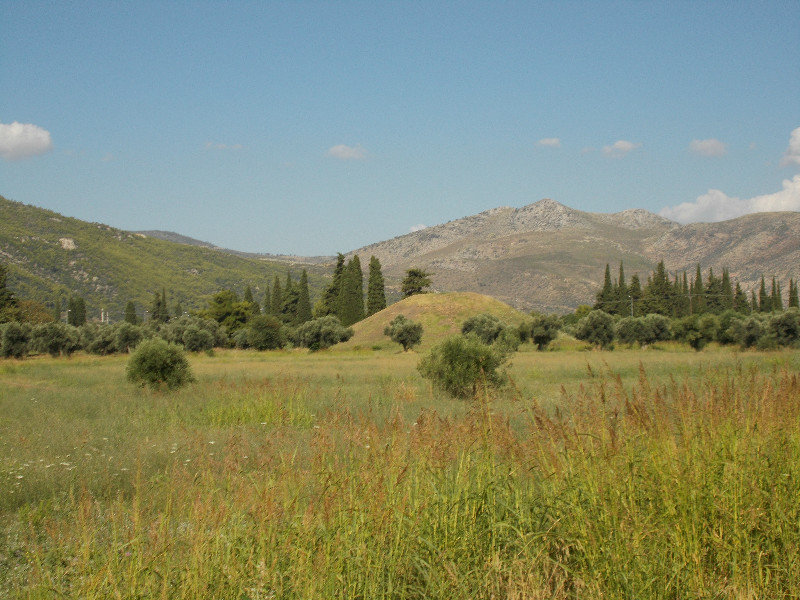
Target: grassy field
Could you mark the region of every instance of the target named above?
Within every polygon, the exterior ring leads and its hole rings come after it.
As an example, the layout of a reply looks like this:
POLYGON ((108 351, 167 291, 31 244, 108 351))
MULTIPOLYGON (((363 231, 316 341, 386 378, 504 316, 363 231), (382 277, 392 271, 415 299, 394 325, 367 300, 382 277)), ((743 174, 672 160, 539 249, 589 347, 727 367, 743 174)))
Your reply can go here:
POLYGON ((698 354, 675 346, 649 350, 522 352, 514 354, 509 387, 467 403, 442 396, 415 373, 419 355, 387 348, 381 350, 353 349, 316 353, 223 351, 190 359, 198 381, 178 392, 162 393, 135 388, 124 380, 125 357, 0 360, 0 598, 184 598, 189 599, 344 598, 800 598, 800 355, 795 351, 760 353, 709 348, 698 354))

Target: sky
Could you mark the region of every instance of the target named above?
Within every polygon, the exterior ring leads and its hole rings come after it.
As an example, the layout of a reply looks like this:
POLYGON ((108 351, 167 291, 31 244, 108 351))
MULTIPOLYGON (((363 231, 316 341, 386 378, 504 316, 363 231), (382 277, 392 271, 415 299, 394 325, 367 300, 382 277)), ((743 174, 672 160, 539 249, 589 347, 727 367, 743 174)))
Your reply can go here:
POLYGON ((722 220, 762 210, 800 210, 800 1, 718 2, 241 2, 45 2, 0 0, 0 196, 128 230, 166 229, 234 249, 279 254, 330 255, 500 206, 521 207, 547 197, 579 210, 605 213, 640 207, 682 222, 722 220))

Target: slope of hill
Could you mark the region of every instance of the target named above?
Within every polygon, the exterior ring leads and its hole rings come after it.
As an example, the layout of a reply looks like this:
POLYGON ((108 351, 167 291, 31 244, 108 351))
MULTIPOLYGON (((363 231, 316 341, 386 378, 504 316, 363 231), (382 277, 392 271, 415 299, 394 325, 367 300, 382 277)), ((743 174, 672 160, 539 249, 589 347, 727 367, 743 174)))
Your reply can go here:
POLYGON ((414 321, 421 323, 424 329, 421 347, 426 348, 436 343, 446 336, 459 332, 464 321, 471 316, 482 313, 492 314, 508 325, 519 325, 526 318, 525 314, 504 303, 489 296, 468 292, 420 294, 404 299, 369 317, 353 326, 354 332, 353 338, 344 344, 340 344, 335 348, 351 348, 355 346, 369 347, 376 344, 384 345, 391 343, 384 333, 384 328, 397 316, 401 314, 414 321))
POLYGON ((379 258, 389 283, 397 283, 405 270, 413 266, 432 271, 434 288, 443 291, 472 291, 489 294, 518 308, 562 312, 574 309, 579 304, 593 302, 607 262, 615 268, 622 260, 629 278, 635 272, 645 279, 661 259, 671 271, 694 270, 698 262, 704 269, 728 267, 732 276, 749 289, 763 273, 769 277, 774 275, 786 285, 789 277, 797 278, 800 272, 800 213, 762 213, 724 222, 682 226, 639 208, 612 214, 592 213, 572 209, 547 199, 518 209, 502 207, 360 248, 352 253, 379 258))
POLYGON ((85 298, 90 315, 98 315, 101 307, 110 312, 112 319, 121 319, 126 302, 133 299, 140 311, 150 306, 154 293, 166 287, 170 307, 179 302, 186 309, 203 307, 209 294, 229 287, 241 294, 249 284, 258 300, 262 300, 261 290, 278 275, 284 280, 290 268, 296 281, 303 266, 308 269, 312 298, 326 284, 328 268, 309 265, 291 266, 286 263, 241 257, 207 248, 165 241, 95 223, 89 223, 60 215, 50 211, 8 200, 0 196, 0 258, 9 266, 9 287, 20 296, 52 304, 56 292, 77 293, 85 298))

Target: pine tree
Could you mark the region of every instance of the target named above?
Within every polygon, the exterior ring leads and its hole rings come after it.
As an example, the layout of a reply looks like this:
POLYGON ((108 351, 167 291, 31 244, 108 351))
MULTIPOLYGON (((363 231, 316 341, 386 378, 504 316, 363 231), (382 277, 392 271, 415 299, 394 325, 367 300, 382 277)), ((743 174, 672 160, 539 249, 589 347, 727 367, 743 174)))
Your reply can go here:
POLYGON ((271 310, 273 315, 278 316, 280 313, 283 302, 283 293, 279 277, 275 274, 272 290, 271 310))
POLYGON ((707 282, 705 287, 706 311, 715 314, 719 314, 722 310, 723 301, 722 282, 714 275, 713 268, 709 268, 709 273, 707 282))
POLYGON ((800 308, 800 299, 798 293, 798 283, 790 278, 790 284, 789 297, 788 304, 789 308, 800 308))
POLYGON ((426 288, 431 287, 431 274, 422 269, 413 267, 407 270, 404 278, 401 283, 401 293, 404 298, 418 294, 427 293, 426 288))
POLYGON ((672 314, 672 290, 663 261, 660 261, 643 291, 643 302, 646 313, 654 313, 669 316, 672 314))
POLYGON ((13 319, 13 310, 17 304, 16 299, 12 291, 7 286, 7 279, 8 269, 4 264, 0 263, 0 323, 9 321, 13 319))
POLYGON ((367 316, 374 314, 386 308, 385 288, 384 279, 381 270, 381 265, 379 261, 375 256, 371 256, 369 264, 369 271, 367 291, 367 316))
POLYGON ((355 255, 347 264, 342 277, 340 293, 339 297, 340 317, 343 326, 347 327, 363 319, 364 315, 363 280, 363 276, 358 255, 355 255))
POLYGON ((294 323, 297 325, 304 323, 312 319, 312 312, 309 294, 308 281, 308 277, 306 269, 303 269, 298 288, 298 301, 296 315, 294 323))
POLYGON ((138 325, 138 318, 136 312, 135 305, 133 300, 129 300, 125 306, 124 321, 133 325, 138 325))

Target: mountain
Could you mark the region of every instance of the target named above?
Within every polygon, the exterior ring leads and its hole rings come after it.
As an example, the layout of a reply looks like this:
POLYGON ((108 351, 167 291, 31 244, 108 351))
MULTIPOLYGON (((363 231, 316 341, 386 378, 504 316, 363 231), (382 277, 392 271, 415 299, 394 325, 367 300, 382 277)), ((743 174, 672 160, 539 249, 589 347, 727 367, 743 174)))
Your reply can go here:
POLYGON ((9 268, 9 286, 18 296, 52 305, 55 295, 60 292, 65 299, 72 292, 84 297, 90 315, 98 315, 101 309, 108 311, 112 320, 121 320, 127 300, 134 300, 140 313, 151 304, 154 293, 166 289, 170 309, 179 301, 185 310, 204 307, 207 297, 222 289, 233 289, 241 296, 246 286, 250 285, 258 302, 263 300, 263 289, 279 275, 284 286, 287 270, 291 271, 296 282, 302 268, 308 269, 311 295, 316 297, 329 280, 328 268, 316 265, 239 256, 207 247, 167 241, 97 223, 89 223, 60 215, 54 212, 12 201, 0 196, 0 258, 9 268))
POLYGON ((610 263, 615 273, 620 260, 624 263, 627 277, 637 272, 644 280, 662 258, 670 271, 694 270, 699 262, 703 269, 728 267, 746 289, 755 285, 762 273, 769 277, 776 276, 786 285, 788 278, 800 276, 800 213, 759 213, 724 222, 681 225, 641 209, 633 209, 611 214, 578 211, 548 198, 521 208, 501 207, 360 248, 351 253, 367 257, 374 255, 381 261, 388 281, 397 282, 411 265, 433 272, 434 288, 444 291, 471 291, 488 294, 517 308, 561 312, 571 310, 581 303, 593 303, 594 295, 601 283, 606 263, 610 263))

